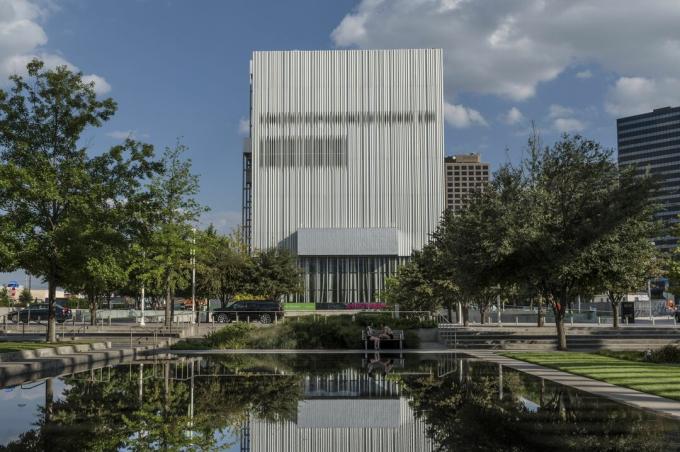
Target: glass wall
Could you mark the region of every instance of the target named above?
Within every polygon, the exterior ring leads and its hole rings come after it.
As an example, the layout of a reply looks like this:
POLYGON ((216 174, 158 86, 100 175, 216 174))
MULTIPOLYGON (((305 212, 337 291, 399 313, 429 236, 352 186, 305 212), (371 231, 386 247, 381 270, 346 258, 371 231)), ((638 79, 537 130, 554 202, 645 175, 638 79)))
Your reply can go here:
POLYGON ((303 271, 305 287, 302 295, 297 297, 296 301, 322 303, 372 303, 378 301, 378 295, 384 288, 385 278, 394 275, 398 267, 406 261, 409 257, 383 256, 307 256, 299 258, 299 264, 303 271))

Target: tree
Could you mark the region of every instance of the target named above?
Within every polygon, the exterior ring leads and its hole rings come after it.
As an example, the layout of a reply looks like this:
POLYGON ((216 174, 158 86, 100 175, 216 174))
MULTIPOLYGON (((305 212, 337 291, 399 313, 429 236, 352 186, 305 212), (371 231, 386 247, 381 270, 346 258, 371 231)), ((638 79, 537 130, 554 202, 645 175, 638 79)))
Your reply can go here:
POLYGON ((149 194, 149 212, 153 212, 146 221, 147 232, 143 238, 144 273, 140 277, 142 283, 155 286, 157 290, 165 295, 165 325, 170 326, 174 312, 173 297, 176 290, 186 286, 189 280, 190 266, 190 257, 193 235, 193 226, 198 220, 201 213, 207 210, 195 198, 199 189, 198 178, 191 173, 191 160, 185 160, 183 155, 189 148, 178 142, 174 148, 166 148, 161 161, 161 171, 153 176, 148 186, 149 194))
POLYGON ((297 264, 295 256, 289 250, 278 248, 273 248, 256 252, 253 258, 253 262, 249 285, 249 292, 255 295, 262 295, 274 299, 279 299, 282 295, 298 293, 301 289, 302 285, 302 279, 301 272, 297 264))
POLYGON ((507 248, 507 244, 499 241, 509 221, 513 218, 506 210, 506 204, 514 199, 511 195, 517 190, 515 180, 509 170, 498 172, 496 179, 485 190, 471 193, 464 209, 456 213, 448 211, 443 215, 440 225, 432 236, 431 246, 433 250, 430 270, 440 275, 447 275, 444 279, 450 282, 448 293, 457 296, 463 308, 463 324, 468 325, 469 307, 475 305, 479 308, 482 323, 485 323, 487 311, 498 295, 498 286, 504 282, 503 277, 505 273, 499 255, 507 248))
POLYGON ((12 301, 9 295, 7 287, 3 286, 1 287, 0 288, 0 306, 6 307, 10 306, 12 301))
POLYGON ((247 278, 252 271, 252 262, 246 248, 237 231, 230 235, 220 235, 212 225, 204 231, 199 231, 197 235, 197 290, 200 295, 209 298, 218 298, 223 304, 233 297, 238 293, 246 290, 247 278))
POLYGON ((596 269, 596 278, 606 293, 612 307, 613 319, 613 325, 616 329, 619 325, 620 313, 620 304, 627 294, 644 287, 648 278, 659 274, 656 248, 650 239, 658 230, 656 223, 649 219, 653 216, 650 207, 629 220, 614 232, 604 237, 593 247, 592 258, 597 262, 596 269))
POLYGON ((150 194, 143 187, 143 181, 160 171, 159 163, 152 160, 154 153, 153 146, 128 139, 123 144, 115 146, 108 152, 92 160, 93 183, 88 191, 88 217, 79 219, 78 236, 69 250, 71 261, 79 264, 69 266, 66 270, 66 286, 72 293, 82 293, 87 296, 92 324, 96 322, 97 301, 104 294, 109 295, 127 285, 133 258, 132 254, 134 245, 140 241, 145 232, 143 219, 148 217, 154 213, 148 211, 150 194))
MULTIPOLYGON (((593 259, 593 252, 602 240, 624 227, 634 218, 639 218, 640 212, 648 212, 650 196, 654 189, 654 183, 650 177, 637 177, 627 173, 625 178, 611 158, 611 151, 603 149, 598 143, 581 137, 564 135, 553 147, 542 149, 533 163, 537 169, 525 185, 524 194, 510 204, 515 220, 507 224, 499 240, 509 243, 500 258, 506 272, 504 278, 517 281, 531 281, 540 296, 548 302, 554 312, 559 348, 565 350, 567 346, 564 319, 568 308, 578 293, 598 286, 598 269, 604 264, 602 259, 593 259)), ((526 179, 526 173, 519 177, 526 179)))
POLYGON ((18 301, 22 304, 27 305, 34 301, 31 291, 28 288, 23 288, 19 296, 18 301))
POLYGON ((381 296, 385 302, 391 305, 399 305, 401 310, 409 310, 413 311, 422 310, 436 310, 441 307, 438 300, 434 297, 434 289, 431 283, 425 276, 422 268, 418 259, 419 253, 415 252, 413 258, 403 265, 399 267, 395 275, 387 278, 385 282, 385 289, 382 293, 381 296))
POLYGON ((116 105, 112 99, 97 100, 93 83, 83 82, 81 73, 75 73, 63 66, 47 71, 41 61, 33 60, 27 66, 29 80, 17 75, 10 77, 13 86, 8 92, 0 89, 0 211, 12 213, 3 217, 2 224, 10 231, 16 243, 16 265, 45 280, 48 286, 49 317, 46 340, 54 342, 56 338, 54 301, 57 286, 64 284, 64 272, 72 263, 66 258, 77 234, 79 219, 88 216, 86 196, 92 184, 90 160, 85 149, 79 146, 80 136, 89 127, 98 127, 115 113, 116 105))

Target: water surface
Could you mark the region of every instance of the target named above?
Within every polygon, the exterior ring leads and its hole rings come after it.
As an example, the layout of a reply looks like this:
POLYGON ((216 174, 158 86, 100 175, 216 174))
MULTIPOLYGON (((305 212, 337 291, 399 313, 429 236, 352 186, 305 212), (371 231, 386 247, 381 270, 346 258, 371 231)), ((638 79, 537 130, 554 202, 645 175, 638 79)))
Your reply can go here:
POLYGON ((680 423, 505 368, 452 354, 364 355, 301 354, 255 355, 240 354, 193 357, 171 356, 57 377, 0 390, 0 450, 100 451, 167 450, 288 451, 468 451, 651 451, 680 450, 680 423))

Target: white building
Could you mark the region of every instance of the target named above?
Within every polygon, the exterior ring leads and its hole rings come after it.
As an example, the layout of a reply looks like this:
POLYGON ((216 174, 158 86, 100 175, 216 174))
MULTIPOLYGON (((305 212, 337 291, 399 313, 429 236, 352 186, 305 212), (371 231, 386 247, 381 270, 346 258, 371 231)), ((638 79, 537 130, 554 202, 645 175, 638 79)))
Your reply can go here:
POLYGON ((384 277, 394 273, 399 263, 425 244, 437 225, 444 206, 444 189, 442 51, 438 49, 401 50, 288 51, 254 52, 251 63, 251 98, 250 137, 244 153, 244 234, 253 250, 284 246, 296 253, 305 275, 305 291, 300 302, 372 302, 384 286, 384 277))

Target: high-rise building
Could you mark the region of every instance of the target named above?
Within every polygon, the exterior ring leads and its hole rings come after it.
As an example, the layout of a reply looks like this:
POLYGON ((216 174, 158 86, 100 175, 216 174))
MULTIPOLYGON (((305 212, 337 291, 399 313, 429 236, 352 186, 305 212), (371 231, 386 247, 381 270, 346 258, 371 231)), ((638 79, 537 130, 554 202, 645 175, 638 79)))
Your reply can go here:
MULTIPOLYGON (((660 204, 662 209, 657 216, 667 224, 674 223, 680 213, 680 107, 665 107, 643 114, 617 119, 618 153, 619 166, 634 165, 640 175, 648 171, 659 183, 660 189, 653 201, 660 204)), ((659 249, 666 250, 674 248, 677 242, 677 238, 667 236, 654 238, 655 243, 659 249)))
POLYGON ((475 191, 482 191, 489 180, 489 164, 481 162, 480 154, 468 154, 449 156, 445 158, 446 179, 446 207, 454 211, 458 211, 464 207, 469 194, 475 191))
POLYGON ((401 262, 426 243, 444 208, 442 51, 438 49, 410 50, 287 51, 254 52, 251 63, 251 98, 250 139, 244 154, 244 234, 253 250, 284 246, 294 252, 304 273, 305 290, 298 300, 309 302, 372 302, 384 286, 385 277, 394 273, 401 262))

